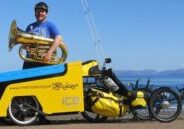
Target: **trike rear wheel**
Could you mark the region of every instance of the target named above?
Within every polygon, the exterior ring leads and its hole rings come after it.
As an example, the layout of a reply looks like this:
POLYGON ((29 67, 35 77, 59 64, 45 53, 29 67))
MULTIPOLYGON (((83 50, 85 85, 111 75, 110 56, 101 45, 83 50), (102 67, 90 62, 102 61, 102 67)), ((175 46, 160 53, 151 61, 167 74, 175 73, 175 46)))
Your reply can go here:
POLYGON ((38 116, 38 112, 34 110, 31 108, 29 107, 32 107, 36 109, 39 109, 39 105, 37 101, 34 97, 14 97, 9 105, 8 111, 9 117, 13 122, 19 125, 28 125, 32 124, 36 121, 38 116))

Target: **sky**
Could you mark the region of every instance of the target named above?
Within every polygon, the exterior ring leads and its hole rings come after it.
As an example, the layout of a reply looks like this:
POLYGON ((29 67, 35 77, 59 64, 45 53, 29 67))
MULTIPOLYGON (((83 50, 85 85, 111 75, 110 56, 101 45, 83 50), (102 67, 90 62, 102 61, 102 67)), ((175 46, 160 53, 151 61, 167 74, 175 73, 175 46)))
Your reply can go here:
MULTIPOLYGON (((111 67, 116 70, 139 70, 152 69, 160 71, 163 70, 171 70, 184 68, 184 0, 87 0, 89 4, 91 13, 94 20, 101 44, 104 50, 106 57, 111 57, 112 61, 111 67)), ((90 34, 89 26, 80 0, 42 0, 49 5, 49 9, 48 20, 53 22, 58 28, 68 48, 69 55, 66 62, 81 61, 86 61, 92 59, 97 59, 101 56, 96 51, 95 45, 90 34)), ((0 45, 0 72, 4 72, 17 70, 21 70, 23 61, 20 58, 18 52, 20 45, 15 46, 11 52, 8 51, 8 40, 9 30, 12 20, 16 20, 18 27, 25 31, 27 25, 35 21, 34 12, 34 5, 41 0, 0 0, 0 45)))

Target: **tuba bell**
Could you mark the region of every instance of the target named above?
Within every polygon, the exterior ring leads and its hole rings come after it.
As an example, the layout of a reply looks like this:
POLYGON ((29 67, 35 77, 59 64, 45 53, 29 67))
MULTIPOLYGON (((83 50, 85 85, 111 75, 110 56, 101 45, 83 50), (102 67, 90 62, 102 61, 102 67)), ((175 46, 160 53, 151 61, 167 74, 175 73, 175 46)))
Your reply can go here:
POLYGON ((54 41, 54 40, 50 38, 46 38, 42 36, 38 36, 33 34, 28 33, 18 28, 14 19, 13 21, 10 28, 9 35, 9 51, 11 51, 14 46, 18 44, 22 44, 21 45, 19 49, 19 54, 20 58, 26 61, 31 62, 36 62, 48 64, 57 64, 62 63, 66 60, 68 53, 66 46, 61 42, 59 46, 59 49, 60 47, 62 53, 61 56, 57 57, 56 58, 57 51, 52 55, 51 60, 52 61, 47 62, 46 63, 42 57, 43 54, 47 52, 54 41), (31 55, 28 57, 26 56, 24 51, 28 52, 31 55))

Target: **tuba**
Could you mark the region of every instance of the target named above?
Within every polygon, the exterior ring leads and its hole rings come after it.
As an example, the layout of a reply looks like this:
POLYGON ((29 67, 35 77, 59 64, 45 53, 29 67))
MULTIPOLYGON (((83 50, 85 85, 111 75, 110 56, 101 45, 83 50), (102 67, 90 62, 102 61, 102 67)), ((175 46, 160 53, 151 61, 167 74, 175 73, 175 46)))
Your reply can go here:
POLYGON ((28 33, 18 28, 15 20, 13 20, 9 33, 9 51, 11 51, 14 46, 18 44, 22 44, 21 45, 19 49, 19 54, 20 58, 26 61, 31 62, 36 62, 48 64, 57 64, 62 63, 66 60, 68 53, 67 49, 64 43, 62 42, 60 43, 59 48, 60 48, 62 53, 61 56, 57 57, 56 58, 57 51, 55 52, 54 53, 51 58, 51 61, 47 62, 46 63, 42 57, 43 54, 47 52, 52 44, 53 44, 54 40, 50 38, 46 38, 42 36, 39 36, 28 33), (24 51, 28 52, 30 55, 31 56, 26 56, 24 51))

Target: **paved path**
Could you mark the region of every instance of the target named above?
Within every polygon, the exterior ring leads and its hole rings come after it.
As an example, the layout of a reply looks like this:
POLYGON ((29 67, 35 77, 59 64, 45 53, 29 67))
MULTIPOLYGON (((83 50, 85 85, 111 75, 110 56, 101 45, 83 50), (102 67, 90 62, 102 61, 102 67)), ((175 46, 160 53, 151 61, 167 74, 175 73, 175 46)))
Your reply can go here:
POLYGON ((176 120, 176 121, 169 123, 160 123, 155 121, 139 122, 128 122, 124 123, 120 122, 116 122, 98 123, 94 123, 76 122, 59 122, 48 125, 43 125, 25 126, 0 126, 0 129, 183 129, 184 127, 184 121, 182 120, 176 120))
POLYGON ((108 120, 104 123, 89 123, 82 119, 83 118, 79 115, 67 115, 65 116, 49 117, 49 119, 53 122, 50 124, 40 124, 29 126, 25 126, 7 125, 1 124, 0 127, 0 129, 184 129, 184 119, 182 118, 181 118, 170 123, 162 123, 155 121, 133 121, 129 119, 123 119, 125 120, 120 119, 114 120, 108 120))

